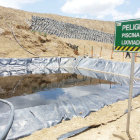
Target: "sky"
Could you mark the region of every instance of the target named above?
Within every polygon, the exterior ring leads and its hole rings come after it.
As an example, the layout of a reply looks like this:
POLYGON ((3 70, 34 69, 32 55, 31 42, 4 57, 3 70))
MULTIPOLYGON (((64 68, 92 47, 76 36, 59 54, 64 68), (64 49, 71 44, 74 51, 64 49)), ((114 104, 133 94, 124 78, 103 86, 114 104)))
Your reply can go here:
POLYGON ((32 12, 43 13, 48 13, 61 15, 66 16, 74 17, 78 18, 82 18, 98 20, 112 21, 128 19, 133 19, 140 18, 140 0, 0 0, 0 6, 2 6, 14 8, 32 12))

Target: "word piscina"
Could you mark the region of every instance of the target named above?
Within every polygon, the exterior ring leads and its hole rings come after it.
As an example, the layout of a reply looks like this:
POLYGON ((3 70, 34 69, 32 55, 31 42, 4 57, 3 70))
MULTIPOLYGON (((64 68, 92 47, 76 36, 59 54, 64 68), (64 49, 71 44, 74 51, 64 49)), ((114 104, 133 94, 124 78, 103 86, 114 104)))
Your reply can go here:
POLYGON ((122 33, 122 38, 135 38, 140 37, 140 33, 122 33))

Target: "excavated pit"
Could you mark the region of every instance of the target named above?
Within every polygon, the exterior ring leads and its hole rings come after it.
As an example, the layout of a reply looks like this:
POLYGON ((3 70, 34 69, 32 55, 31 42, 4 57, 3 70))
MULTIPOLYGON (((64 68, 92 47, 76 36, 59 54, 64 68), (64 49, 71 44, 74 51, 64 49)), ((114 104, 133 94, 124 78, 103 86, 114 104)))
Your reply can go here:
MULTIPOLYGON (((101 59, 81 58, 73 59, 75 58, 34 58, 30 59, 5 59, 0 60, 1 69, 0 76, 0 97, 9 101, 13 104, 15 108, 15 112, 14 121, 9 133, 7 139, 15 139, 29 135, 34 132, 38 130, 56 125, 63 120, 67 120, 71 119, 75 116, 87 117, 91 113, 99 110, 103 107, 128 98, 129 86, 129 73, 130 63, 125 63, 113 62, 101 59)), ((7 123, 9 112, 6 105, 1 103, 0 116, 1 121, 0 124, 0 130, 2 133, 7 123)), ((139 80, 139 70, 140 66, 136 65, 135 71, 135 84, 134 82, 133 97, 139 96, 140 92, 140 82, 136 80, 139 80)))

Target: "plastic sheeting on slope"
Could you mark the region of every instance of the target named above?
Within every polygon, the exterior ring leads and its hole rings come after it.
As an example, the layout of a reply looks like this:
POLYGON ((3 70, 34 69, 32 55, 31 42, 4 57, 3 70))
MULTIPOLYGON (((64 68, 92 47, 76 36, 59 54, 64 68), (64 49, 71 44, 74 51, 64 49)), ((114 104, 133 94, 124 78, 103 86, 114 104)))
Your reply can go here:
MULTIPOLYGON (((59 72, 60 68, 75 68, 88 70, 92 70, 100 72, 108 73, 118 75, 129 77, 130 73, 130 63, 124 62, 115 62, 110 60, 106 60, 93 58, 82 58, 84 57, 70 58, 51 57, 49 58, 36 58, 18 59, 11 58, 7 59, 0 59, 0 76, 6 76, 15 75, 26 74, 31 73, 29 74, 45 73, 49 73, 49 71, 53 69, 54 73, 57 72, 59 72)), ((140 78, 140 64, 135 64, 135 74, 134 74, 136 78, 140 78)))
POLYGON ((54 73, 59 73, 59 70, 61 66, 66 67, 73 67, 74 62, 75 58, 63 58, 51 57, 49 58, 36 58, 18 59, 14 58, 0 59, 0 76, 8 76, 17 75, 28 74, 32 74, 47 73, 47 75, 50 71, 54 71, 54 73))
MULTIPOLYGON (((110 60, 96 59, 90 58, 86 58, 84 59, 82 58, 78 60, 76 67, 79 69, 92 70, 100 72, 108 73, 117 75, 129 77, 130 75, 130 70, 131 64, 127 62, 115 62, 110 60)), ((135 69, 134 74, 135 78, 140 78, 140 64, 135 64, 135 69)))

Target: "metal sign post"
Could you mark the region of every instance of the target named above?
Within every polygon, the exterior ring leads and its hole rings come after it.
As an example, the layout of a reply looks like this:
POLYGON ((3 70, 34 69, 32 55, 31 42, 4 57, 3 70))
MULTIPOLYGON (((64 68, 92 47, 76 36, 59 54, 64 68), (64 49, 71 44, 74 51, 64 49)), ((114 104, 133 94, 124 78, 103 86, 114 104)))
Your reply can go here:
POLYGON ((129 134, 130 122, 131 107, 132 97, 133 88, 134 74, 135 55, 135 53, 140 52, 140 19, 133 19, 135 20, 130 20, 116 21, 115 24, 115 34, 114 51, 117 52, 128 52, 132 53, 131 66, 130 78, 129 93, 128 108, 127 123, 126 130, 127 134, 129 134))
POLYGON ((134 75, 134 71, 135 57, 135 53, 132 53, 131 64, 130 80, 129 91, 128 107, 127 121, 126 132, 129 134, 130 121, 131 107, 132 98, 133 88, 134 75))

